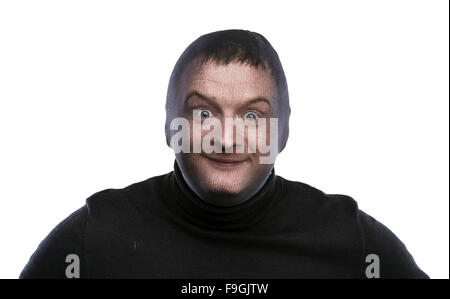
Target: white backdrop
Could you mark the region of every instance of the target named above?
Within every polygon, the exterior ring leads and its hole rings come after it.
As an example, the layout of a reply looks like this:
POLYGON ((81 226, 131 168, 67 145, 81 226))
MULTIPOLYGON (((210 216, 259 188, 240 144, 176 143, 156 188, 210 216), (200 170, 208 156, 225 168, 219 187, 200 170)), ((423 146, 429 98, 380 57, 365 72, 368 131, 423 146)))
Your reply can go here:
POLYGON ((277 160, 276 173, 288 179, 302 181, 329 193, 340 193, 352 196, 362 209, 389 227, 406 245, 420 267, 433 278, 449 278, 449 38, 449 3, 445 0, 422 1, 134 1, 4 1, 0 4, 0 278, 16 278, 40 242, 56 224, 82 205, 89 195, 106 188, 119 188, 172 170, 174 156, 164 140, 165 95, 170 72, 182 51, 198 36, 212 31, 235 28, 252 30, 263 34, 277 50, 285 69, 291 97, 291 132, 287 147, 277 160))

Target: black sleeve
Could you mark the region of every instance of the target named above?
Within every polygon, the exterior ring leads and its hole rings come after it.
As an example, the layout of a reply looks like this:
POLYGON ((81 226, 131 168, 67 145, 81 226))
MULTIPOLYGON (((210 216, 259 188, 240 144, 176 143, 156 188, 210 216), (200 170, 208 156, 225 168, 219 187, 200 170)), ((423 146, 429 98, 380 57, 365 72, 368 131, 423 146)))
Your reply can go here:
POLYGON ((70 264, 70 260, 66 261, 67 255, 74 254, 79 257, 79 261, 81 272, 80 277, 83 278, 83 260, 84 254, 83 250, 84 246, 83 242, 85 229, 88 216, 87 208, 84 206, 73 213, 54 228, 50 233, 40 244, 21 273, 19 279, 51 278, 66 278, 66 269, 70 264))
POLYGON ((366 258, 369 254, 376 254, 379 258, 379 275, 381 279, 425 279, 429 278, 427 274, 422 271, 417 265, 406 247, 398 237, 384 225, 369 215, 359 210, 359 222, 362 229, 364 253, 366 258))

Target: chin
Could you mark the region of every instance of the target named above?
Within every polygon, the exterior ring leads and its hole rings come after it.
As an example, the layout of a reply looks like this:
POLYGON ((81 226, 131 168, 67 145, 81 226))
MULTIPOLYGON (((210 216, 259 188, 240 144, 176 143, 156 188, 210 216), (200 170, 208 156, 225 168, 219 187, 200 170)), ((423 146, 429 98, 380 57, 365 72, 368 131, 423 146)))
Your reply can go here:
POLYGON ((250 159, 241 165, 229 167, 218 166, 202 156, 196 154, 194 155, 180 155, 178 160, 187 181, 190 186, 197 195, 203 199, 219 205, 227 205, 231 201, 234 203, 238 203, 248 198, 253 194, 257 187, 255 183, 261 181, 263 177, 262 173, 267 172, 255 167, 252 163, 250 159))
POLYGON ((210 173, 200 181, 204 182, 202 188, 202 189, 209 193, 212 193, 224 195, 230 195, 234 196, 239 194, 243 191, 245 183, 239 177, 221 174, 210 173))

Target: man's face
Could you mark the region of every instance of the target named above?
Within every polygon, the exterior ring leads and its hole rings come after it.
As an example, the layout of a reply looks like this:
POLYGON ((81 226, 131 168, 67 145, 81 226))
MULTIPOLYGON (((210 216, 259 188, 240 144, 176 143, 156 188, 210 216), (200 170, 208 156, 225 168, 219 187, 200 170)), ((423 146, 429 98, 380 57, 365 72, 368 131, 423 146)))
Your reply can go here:
POLYGON ((193 134, 194 124, 203 123, 215 117, 222 125, 220 138, 215 140, 223 151, 209 153, 205 152, 203 146, 200 153, 193 153, 192 144, 190 153, 176 153, 176 159, 186 181, 192 190, 201 198, 216 205, 225 206, 235 205, 244 201, 252 196, 262 187, 273 168, 273 164, 262 164, 259 159, 263 155, 260 151, 248 128, 241 131, 243 138, 237 138, 237 130, 226 126, 225 119, 241 119, 257 130, 260 119, 266 119, 265 137, 269 143, 269 118, 277 117, 276 92, 276 86, 269 71, 238 63, 231 63, 227 65, 217 65, 214 61, 202 65, 195 63, 191 64, 180 81, 179 91, 178 116, 188 119, 190 126, 190 139, 193 144, 196 138, 204 139, 205 135, 213 130, 203 130, 198 134, 193 134), (254 147, 253 152, 248 149, 254 147), (240 153, 236 153, 240 147, 240 153))

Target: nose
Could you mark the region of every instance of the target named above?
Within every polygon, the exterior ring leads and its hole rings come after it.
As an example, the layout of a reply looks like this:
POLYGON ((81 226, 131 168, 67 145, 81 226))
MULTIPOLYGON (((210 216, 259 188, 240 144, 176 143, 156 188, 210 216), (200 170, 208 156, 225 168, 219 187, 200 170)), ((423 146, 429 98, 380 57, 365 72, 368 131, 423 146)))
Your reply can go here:
POLYGON ((222 137, 221 141, 222 153, 233 153, 235 149, 236 145, 236 140, 234 136, 234 130, 233 119, 231 118, 227 120, 225 118, 222 122, 222 137))

